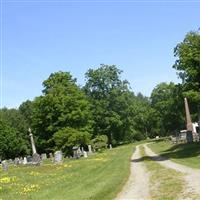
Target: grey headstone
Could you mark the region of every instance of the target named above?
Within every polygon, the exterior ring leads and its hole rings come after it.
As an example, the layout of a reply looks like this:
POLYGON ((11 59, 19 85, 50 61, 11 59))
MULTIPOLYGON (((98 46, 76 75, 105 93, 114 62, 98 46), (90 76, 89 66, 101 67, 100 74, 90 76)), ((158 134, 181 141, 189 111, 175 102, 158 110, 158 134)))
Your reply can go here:
POLYGON ((44 153, 42 154, 41 155, 41 159, 43 160, 47 159, 47 155, 48 154, 44 153))
POLYGON ((62 162, 62 152, 60 151, 56 151, 54 154, 54 162, 57 163, 62 162))
POLYGON ((92 153, 92 149, 91 145, 88 145, 88 149, 89 153, 92 153))
POLYGON ((20 157, 19 162, 19 164, 23 164, 23 159, 24 158, 20 157))
POLYGON ((112 149, 112 144, 111 145, 110 143, 109 148, 112 149))
POLYGON ((27 162, 30 163, 32 162, 32 158, 29 154, 29 156, 27 156, 27 162))
POLYGON ((41 161, 40 155, 36 153, 34 153, 32 159, 32 163, 36 165, 39 165, 41 161))
POLYGON ((79 146, 77 152, 78 153, 78 157, 81 157, 82 156, 82 152, 79 146))
POLYGON ((4 171, 8 171, 8 164, 6 160, 5 160, 3 161, 2 162, 2 168, 4 171))
POLYGON ((11 159, 9 159, 8 162, 10 164, 14 164, 14 161, 11 159))
POLYGON ((72 148, 73 152, 73 158, 78 159, 79 158, 78 151, 78 147, 75 146, 72 148))
POLYGON ((16 165, 17 165, 21 164, 19 162, 20 160, 17 156, 14 161, 15 166, 16 165))
POLYGON ((54 158, 52 153, 49 153, 49 158, 50 158, 52 162, 54 162, 54 158))

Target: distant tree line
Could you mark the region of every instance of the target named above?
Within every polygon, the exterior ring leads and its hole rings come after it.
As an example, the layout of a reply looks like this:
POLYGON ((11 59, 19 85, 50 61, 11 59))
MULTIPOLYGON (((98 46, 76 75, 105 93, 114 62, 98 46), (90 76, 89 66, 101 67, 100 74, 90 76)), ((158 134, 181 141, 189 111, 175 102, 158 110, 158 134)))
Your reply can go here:
POLYGON ((107 144, 118 145, 144 139, 148 137, 152 138, 157 135, 164 136, 175 134, 180 130, 185 128, 185 116, 183 98, 188 97, 191 109, 193 120, 197 121, 197 106, 200 101, 200 36, 199 31, 188 33, 183 41, 176 46, 174 53, 177 59, 173 67, 177 70, 179 76, 182 80, 182 84, 166 83, 160 83, 154 88, 150 97, 146 97, 139 93, 136 95, 131 89, 127 80, 121 80, 122 71, 114 65, 101 65, 96 69, 90 69, 85 73, 86 82, 84 86, 80 87, 70 73, 61 71, 53 73, 43 82, 43 88, 42 95, 37 97, 32 101, 28 100, 22 103, 18 109, 10 109, 4 108, 0 110, 0 157, 1 159, 30 154, 31 152, 28 133, 28 128, 31 127, 36 143, 37 150, 41 153, 44 152, 51 152, 60 149, 67 155, 70 155, 73 146, 80 146, 85 147, 89 144, 93 144, 94 148, 103 147, 107 144))

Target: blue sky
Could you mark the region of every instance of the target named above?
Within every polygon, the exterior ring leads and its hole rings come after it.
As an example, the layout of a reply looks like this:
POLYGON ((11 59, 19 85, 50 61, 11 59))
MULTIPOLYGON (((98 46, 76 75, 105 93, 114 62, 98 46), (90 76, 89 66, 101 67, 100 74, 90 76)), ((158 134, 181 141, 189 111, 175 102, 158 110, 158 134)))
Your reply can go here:
POLYGON ((173 49, 177 44, 183 40, 186 33, 192 30, 197 30, 200 26, 200 2, 185 1, 173 3, 169 3, 162 1, 138 2, 140 1, 74 1, 16 1, 2 0, 2 43, 2 100, 1 105, 8 107, 17 107, 24 101, 35 97, 41 95, 42 83, 52 73, 60 70, 65 71, 70 71, 80 85, 84 85, 84 75, 88 68, 97 68, 101 63, 108 64, 114 64, 124 71, 122 78, 128 80, 134 92, 141 92, 145 95, 149 96, 153 88, 160 82, 178 82, 176 72, 172 67, 175 60, 173 53, 173 49))

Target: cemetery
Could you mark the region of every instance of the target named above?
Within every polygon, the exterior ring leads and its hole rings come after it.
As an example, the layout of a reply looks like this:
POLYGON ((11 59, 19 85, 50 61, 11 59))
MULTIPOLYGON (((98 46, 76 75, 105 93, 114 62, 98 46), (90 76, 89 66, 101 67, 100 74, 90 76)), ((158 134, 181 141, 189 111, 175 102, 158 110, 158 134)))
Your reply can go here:
POLYGON ((0 200, 200 200, 200 42, 199 13, 200 0, 189 1, 185 0, 172 1, 160 0, 141 1, 135 0, 63 0, 59 1, 51 0, 1 0, 0 5, 0 123, 0 200))

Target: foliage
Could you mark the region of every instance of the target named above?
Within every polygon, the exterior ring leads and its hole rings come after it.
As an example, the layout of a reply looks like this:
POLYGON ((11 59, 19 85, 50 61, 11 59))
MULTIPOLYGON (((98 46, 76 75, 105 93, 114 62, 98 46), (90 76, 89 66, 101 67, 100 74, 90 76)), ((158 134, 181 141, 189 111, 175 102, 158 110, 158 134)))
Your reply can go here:
POLYGON ((154 110, 153 115, 155 119, 157 128, 157 135, 161 135, 162 136, 174 134, 182 128, 184 127, 184 110, 183 99, 181 93, 181 89, 179 85, 175 85, 174 83, 168 83, 170 84, 165 83, 161 83, 156 86, 152 92, 151 97, 151 103, 152 107, 154 110))
POLYGON ((108 145, 108 137, 105 135, 97 135, 92 141, 93 147, 95 150, 99 150, 106 149, 108 145))
MULTIPOLYGON (((89 69, 86 75, 86 84, 84 90, 88 96, 92 106, 92 111, 94 123, 93 126, 93 135, 107 135, 109 143, 112 144, 127 140, 132 141, 136 132, 135 127, 137 130, 137 125, 134 121, 134 117, 138 114, 136 110, 138 105, 134 93, 130 91, 128 82, 125 80, 121 80, 120 77, 122 71, 118 69, 115 65, 110 65, 112 66, 102 64, 97 70, 89 69)), ((140 129, 137 133, 141 134, 140 129)))
POLYGON ((76 84, 70 73, 66 72, 58 72, 50 75, 48 79, 43 82, 44 88, 43 93, 44 95, 36 98, 33 103, 33 120, 32 122, 34 131, 38 138, 38 144, 39 150, 43 150, 50 151, 54 149, 55 142, 51 139, 55 133, 65 127, 70 127, 82 131, 90 131, 91 122, 90 105, 85 95, 81 90, 76 84))
POLYGON ((55 143, 57 149, 61 149, 67 155, 71 154, 72 152, 72 147, 75 146, 84 146, 88 144, 90 140, 90 136, 92 136, 87 132, 80 131, 73 128, 67 127, 62 129, 61 129, 54 134, 53 139, 55 143))
POLYGON ((7 123, 1 120, 0 121, 0 159, 13 158, 16 156, 23 155, 29 152, 27 148, 27 146, 23 139, 21 138, 19 134, 15 129, 10 127, 7 123))
POLYGON ((30 127, 32 123, 33 106, 33 102, 29 100, 28 100, 24 102, 19 106, 19 112, 22 116, 23 115, 25 121, 28 127, 30 127))
POLYGON ((190 102, 191 108, 193 112, 196 112, 197 107, 197 103, 198 105, 200 101, 200 31, 195 31, 197 32, 189 32, 185 37, 183 41, 184 42, 179 43, 174 50, 174 54, 177 58, 177 59, 173 67, 177 70, 178 70, 179 77, 182 79, 183 83, 182 82, 183 90, 183 96, 188 98, 190 102))
POLYGON ((28 134, 28 125, 26 121, 24 116, 16 109, 10 109, 4 108, 0 110, 0 117, 2 125, 1 134, 0 132, 0 137, 2 137, 2 142, 6 144, 3 145, 7 145, 8 142, 8 146, 9 147, 5 148, 4 157, 9 158, 13 157, 15 152, 16 156, 19 155, 23 156, 29 153, 30 153, 30 146, 28 134), (12 139, 16 136, 16 139, 12 139), (10 150, 5 150, 8 148, 10 150), (5 127, 5 131, 4 133, 4 129, 5 127), (11 141, 9 140, 13 140, 13 143, 12 141, 11 141), (12 151, 13 148, 13 153, 12 151))

